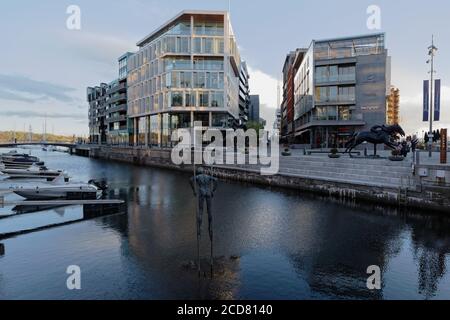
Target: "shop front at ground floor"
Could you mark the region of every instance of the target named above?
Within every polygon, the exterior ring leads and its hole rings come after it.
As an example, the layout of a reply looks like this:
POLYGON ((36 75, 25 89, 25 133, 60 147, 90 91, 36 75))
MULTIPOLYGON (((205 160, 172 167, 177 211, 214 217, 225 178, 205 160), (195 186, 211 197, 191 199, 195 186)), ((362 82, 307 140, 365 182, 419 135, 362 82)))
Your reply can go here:
POLYGON ((192 128, 195 122, 201 122, 202 127, 225 129, 232 127, 233 119, 228 113, 224 113, 192 111, 193 112, 166 113, 162 113, 130 118, 130 143, 135 146, 162 147, 172 147, 171 135, 174 130, 182 128, 192 128))
POLYGON ((322 126, 320 127, 312 127, 312 128, 296 132, 295 134, 294 143, 297 144, 308 145, 312 148, 344 148, 346 143, 353 134, 353 133, 358 131, 358 126, 322 126))

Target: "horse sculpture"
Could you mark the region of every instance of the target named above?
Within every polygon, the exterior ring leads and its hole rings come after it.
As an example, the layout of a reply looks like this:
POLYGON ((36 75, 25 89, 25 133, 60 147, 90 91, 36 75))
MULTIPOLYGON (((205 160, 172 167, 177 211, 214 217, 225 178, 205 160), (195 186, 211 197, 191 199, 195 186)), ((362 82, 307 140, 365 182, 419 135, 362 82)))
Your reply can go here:
POLYGON ((345 145, 346 149, 345 153, 349 153, 351 156, 351 151, 357 146, 364 142, 368 142, 374 144, 374 154, 376 157, 376 148, 377 144, 384 144, 393 149, 397 149, 399 143, 395 140, 398 140, 398 135, 405 136, 403 129, 397 124, 386 126, 385 125, 372 127, 370 131, 365 131, 357 133, 354 133, 347 143, 345 145))

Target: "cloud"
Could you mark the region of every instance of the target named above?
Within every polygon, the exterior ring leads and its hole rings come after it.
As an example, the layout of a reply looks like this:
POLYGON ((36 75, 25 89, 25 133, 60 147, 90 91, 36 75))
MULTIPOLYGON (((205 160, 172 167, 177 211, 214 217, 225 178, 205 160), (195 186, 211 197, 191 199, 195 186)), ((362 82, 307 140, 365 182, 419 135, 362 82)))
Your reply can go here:
POLYGON ((137 49, 134 41, 123 39, 115 36, 90 32, 86 32, 71 32, 62 37, 63 41, 64 41, 63 46, 75 56, 79 58, 114 67, 117 66, 117 58, 128 51, 134 51, 137 49))
POLYGON ((1 88, 0 89, 0 99, 7 100, 17 101, 29 103, 33 103, 35 100, 36 99, 28 98, 26 97, 11 91, 5 90, 1 88))
POLYGON ((250 78, 249 80, 250 94, 256 94, 260 96, 260 117, 264 118, 267 122, 266 128, 271 128, 275 119, 275 115, 277 107, 277 86, 278 82, 276 78, 260 70, 248 66, 248 69, 250 78))
POLYGON ((54 99, 63 102, 71 102, 75 99, 68 94, 75 91, 75 89, 42 81, 37 81, 21 75, 12 75, 0 74, 0 99, 10 100, 14 100, 31 103, 37 100, 54 99))
MULTIPOLYGON (((429 131, 429 127, 428 123, 422 121, 423 99, 422 93, 411 95, 402 95, 400 91, 400 122, 404 128, 405 132, 413 134, 419 132, 420 135, 423 130, 429 131)), ((450 115, 445 107, 450 104, 450 87, 446 86, 442 86, 441 91, 441 121, 433 123, 433 128, 448 128, 450 123, 450 115)))
POLYGON ((87 121, 87 114, 73 113, 67 113, 41 112, 29 110, 15 110, 13 111, 2 111, 2 117, 9 117, 32 118, 39 118, 60 119, 65 119, 82 120, 87 121))

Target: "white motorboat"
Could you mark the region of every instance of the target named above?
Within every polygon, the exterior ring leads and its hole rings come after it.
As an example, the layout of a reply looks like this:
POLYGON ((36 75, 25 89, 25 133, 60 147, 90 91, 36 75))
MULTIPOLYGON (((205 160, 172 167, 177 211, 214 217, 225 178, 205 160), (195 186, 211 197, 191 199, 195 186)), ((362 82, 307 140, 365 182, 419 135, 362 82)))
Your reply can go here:
POLYGON ((60 175, 50 183, 32 186, 20 186, 11 188, 12 192, 29 200, 40 200, 63 199, 73 200, 92 199, 97 199, 101 194, 101 189, 92 182, 88 183, 81 183, 65 182, 63 175, 60 175))
POLYGON ((41 166, 34 164, 27 168, 9 168, 0 166, 0 171, 4 174, 9 176, 9 178, 15 179, 19 178, 44 179, 52 180, 59 176, 63 174, 67 181, 68 177, 62 170, 48 170, 45 166, 41 166))

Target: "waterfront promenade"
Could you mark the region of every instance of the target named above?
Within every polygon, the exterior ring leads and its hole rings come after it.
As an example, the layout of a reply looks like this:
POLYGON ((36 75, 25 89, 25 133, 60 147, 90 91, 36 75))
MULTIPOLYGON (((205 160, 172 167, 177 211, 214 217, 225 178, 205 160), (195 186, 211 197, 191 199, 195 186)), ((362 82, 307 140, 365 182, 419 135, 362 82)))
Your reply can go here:
MULTIPOLYGON (((388 151, 380 151, 381 158, 374 159, 344 155, 337 159, 330 159, 326 153, 308 155, 300 150, 293 150, 291 156, 279 156, 279 172, 274 175, 260 175, 261 165, 229 165, 229 164, 206 166, 206 170, 215 176, 227 180, 232 180, 271 186, 283 187, 324 194, 346 199, 372 201, 378 203, 408 207, 425 208, 431 210, 450 212, 450 167, 440 165, 425 159, 425 153, 421 151, 417 158, 419 162, 413 160, 412 153, 403 161, 391 161, 387 159, 388 151), (425 162, 420 164, 420 158, 425 162)), ((171 149, 127 147, 91 146, 89 150, 90 157, 191 172, 193 169, 191 165, 176 165, 171 161, 171 149)))

